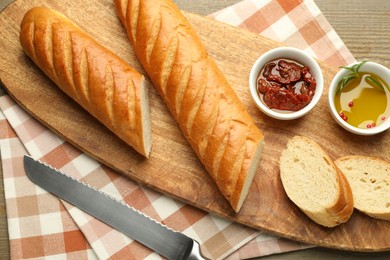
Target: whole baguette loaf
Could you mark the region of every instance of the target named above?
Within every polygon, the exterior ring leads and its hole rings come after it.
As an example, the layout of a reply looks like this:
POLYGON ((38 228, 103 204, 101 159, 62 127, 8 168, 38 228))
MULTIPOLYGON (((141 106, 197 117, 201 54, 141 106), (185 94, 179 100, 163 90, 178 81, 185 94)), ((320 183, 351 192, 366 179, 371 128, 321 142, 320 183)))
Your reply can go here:
POLYGON ((360 211, 372 217, 390 221, 390 163, 375 157, 361 156, 347 156, 337 159, 335 162, 336 164, 346 177, 351 187, 355 202, 355 208, 360 211))
POLYGON ((151 128, 147 90, 144 84, 144 77, 113 53, 102 46, 61 13, 44 7, 34 7, 26 13, 21 23, 20 36, 20 42, 25 52, 42 71, 62 90, 119 137, 141 154, 148 157, 151 149, 151 128))
POLYGON ((248 192, 260 159, 263 141, 263 135, 256 125, 214 61, 208 54, 204 46, 192 27, 174 3, 169 0, 115 0, 117 13, 127 31, 131 43, 141 63, 148 74, 157 90, 169 108, 189 143, 234 210, 238 212, 248 192))
POLYGON ((350 185, 344 176, 331 159, 319 145, 311 139, 301 136, 295 136, 288 141, 286 149, 282 152, 280 160, 280 174, 283 186, 289 198, 310 218, 318 224, 328 227, 333 227, 347 221, 353 213, 353 209, 354 201, 350 185))

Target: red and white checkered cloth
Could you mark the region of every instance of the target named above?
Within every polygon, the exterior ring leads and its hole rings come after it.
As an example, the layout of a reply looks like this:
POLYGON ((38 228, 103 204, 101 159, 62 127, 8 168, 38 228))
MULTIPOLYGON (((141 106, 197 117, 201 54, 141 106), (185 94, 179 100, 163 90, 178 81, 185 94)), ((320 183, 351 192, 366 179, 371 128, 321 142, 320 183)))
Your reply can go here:
MULTIPOLYGON (((24 111, 9 96, 2 96, 0 100, 0 139, 9 234, 12 259, 45 257, 50 258, 64 257, 75 258, 105 259, 128 258, 132 259, 159 258, 159 256, 148 249, 101 222, 53 196, 30 182, 24 172, 22 160, 25 153, 29 154, 121 200, 174 229, 182 232, 200 242, 204 254, 213 259, 227 258, 231 259, 255 257, 301 249, 310 246, 268 235, 256 230, 219 218, 144 187, 100 164, 58 137, 24 111)), ((211 15, 215 19, 251 30, 290 46, 301 48, 318 58, 335 67, 353 62, 354 58, 321 13, 312 0, 301 1, 295 0, 246 0, 211 15)))

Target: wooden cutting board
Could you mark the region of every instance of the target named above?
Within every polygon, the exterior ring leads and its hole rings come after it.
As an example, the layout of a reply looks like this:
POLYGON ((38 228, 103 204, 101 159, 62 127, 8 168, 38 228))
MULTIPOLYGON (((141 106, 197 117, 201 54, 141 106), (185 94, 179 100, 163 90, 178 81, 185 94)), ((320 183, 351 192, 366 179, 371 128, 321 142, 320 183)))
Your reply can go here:
POLYGON ((44 5, 59 10, 69 17, 94 37, 103 45, 112 50, 134 67, 145 74, 136 57, 127 39, 125 31, 115 13, 112 1, 106 0, 87 0, 65 1, 45 0, 41 1, 29 0, 17 0, 0 14, 0 78, 7 91, 19 104, 40 121, 74 145, 103 163, 134 180, 199 208, 245 225, 295 240, 327 247, 355 251, 390 251, 390 222, 373 219, 356 211, 348 222, 335 228, 324 228, 311 221, 288 199, 283 189, 279 176, 279 157, 288 139, 295 135, 304 135, 314 138, 329 154, 333 159, 350 154, 374 155, 390 161, 390 132, 371 137, 364 137, 351 134, 340 128, 331 117, 327 105, 327 88, 336 71, 325 64, 320 63, 325 79, 325 90, 319 103, 312 112, 303 118, 291 121, 280 121, 269 118, 260 112, 251 99, 248 87, 249 72, 254 61, 264 52, 281 45, 270 40, 252 33, 196 15, 185 13, 205 44, 210 54, 216 61, 257 124, 264 132, 266 142, 259 167, 248 196, 240 212, 235 214, 187 143, 173 118, 153 87, 149 84, 149 88, 153 135, 153 146, 150 159, 145 159, 125 144, 56 88, 24 54, 19 43, 19 26, 23 15, 31 6, 44 5))

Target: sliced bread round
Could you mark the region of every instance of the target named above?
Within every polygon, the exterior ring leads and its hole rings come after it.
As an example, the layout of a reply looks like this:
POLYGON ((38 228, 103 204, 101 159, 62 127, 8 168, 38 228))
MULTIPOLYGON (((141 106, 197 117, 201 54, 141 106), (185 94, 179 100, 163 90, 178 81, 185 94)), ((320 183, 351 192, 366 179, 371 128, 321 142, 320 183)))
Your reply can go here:
POLYGON ((351 187, 355 202, 355 208, 364 213, 372 217, 385 220, 390 220, 390 163, 377 158, 364 156, 346 156, 335 161, 336 164, 346 177, 351 187))
POLYGON ((280 174, 283 186, 289 198, 310 218, 318 224, 328 227, 333 227, 347 221, 350 217, 353 211, 353 198, 350 186, 346 179, 323 149, 315 141, 303 136, 295 136, 288 141, 287 146, 282 152, 280 160, 280 174))

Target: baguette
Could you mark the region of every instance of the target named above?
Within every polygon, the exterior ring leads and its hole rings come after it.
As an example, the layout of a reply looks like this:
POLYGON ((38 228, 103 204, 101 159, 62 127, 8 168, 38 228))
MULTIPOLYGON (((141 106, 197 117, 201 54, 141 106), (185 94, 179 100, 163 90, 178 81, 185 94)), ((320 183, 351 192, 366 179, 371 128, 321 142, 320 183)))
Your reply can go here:
POLYGON ((116 11, 127 32, 128 36, 137 56, 160 95, 167 105, 189 143, 223 194, 237 213, 240 209, 242 204, 247 195, 259 162, 263 141, 263 135, 256 125, 214 61, 208 54, 199 37, 175 4, 169 0, 115 0, 116 11))
POLYGON ((360 211, 372 217, 390 221, 390 163, 375 157, 361 156, 348 156, 337 159, 335 163, 344 174, 350 183, 355 201, 355 208, 360 211))
POLYGON ((34 7, 26 13, 21 23, 20 36, 20 43, 25 52, 42 71, 62 90, 114 133, 141 154, 149 158, 151 148, 151 128, 147 90, 144 84, 144 76, 128 65, 116 55, 102 46, 66 17, 57 11, 42 7, 34 7))
POLYGON ((344 176, 331 159, 319 145, 311 139, 301 136, 296 136, 288 141, 286 149, 282 152, 280 160, 280 174, 283 186, 288 197, 310 218, 318 224, 328 227, 333 227, 347 221, 353 213, 353 209, 354 201, 350 185, 344 176))

